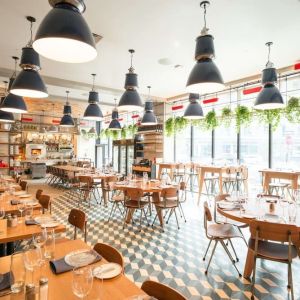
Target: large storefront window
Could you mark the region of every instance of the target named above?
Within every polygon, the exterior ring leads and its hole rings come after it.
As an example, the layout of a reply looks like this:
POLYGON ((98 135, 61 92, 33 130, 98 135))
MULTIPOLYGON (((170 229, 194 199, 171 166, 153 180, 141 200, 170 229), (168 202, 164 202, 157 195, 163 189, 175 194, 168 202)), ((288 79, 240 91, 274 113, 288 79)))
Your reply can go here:
POLYGON ((176 134, 175 139, 175 161, 178 162, 189 162, 191 159, 191 127, 187 126, 184 130, 176 134))
POLYGON ((212 156, 211 152, 212 146, 212 133, 209 129, 209 131, 201 129, 198 127, 194 127, 193 130, 193 136, 194 134, 193 143, 193 154, 192 161, 198 163, 202 163, 207 164, 211 163, 212 159, 211 156, 212 156))

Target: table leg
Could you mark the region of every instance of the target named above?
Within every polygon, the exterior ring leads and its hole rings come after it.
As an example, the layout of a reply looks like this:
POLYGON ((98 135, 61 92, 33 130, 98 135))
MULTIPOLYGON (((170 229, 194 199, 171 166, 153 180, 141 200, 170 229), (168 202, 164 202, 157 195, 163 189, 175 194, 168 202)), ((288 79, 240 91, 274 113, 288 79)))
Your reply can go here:
POLYGON ((198 206, 200 203, 200 199, 202 191, 204 181, 205 171, 201 169, 198 175, 198 187, 199 185, 198 189, 199 187, 198 194, 198 206))
POLYGON ((162 168, 160 164, 159 166, 158 175, 158 179, 162 178, 161 177, 162 168))
POLYGON ((222 170, 219 174, 219 194, 223 194, 223 185, 222 170))
POLYGON ((263 192, 268 194, 269 193, 269 189, 270 177, 268 174, 264 173, 263 174, 263 192))
POLYGON ((125 222, 129 224, 132 220, 135 210, 136 209, 129 209, 128 214, 127 212, 127 217, 125 222))
POLYGON ((248 248, 247 256, 245 264, 243 277, 246 278, 250 278, 251 275, 253 270, 254 262, 254 252, 248 248))
MULTIPOLYGON (((157 214, 161 227, 163 227, 164 226, 163 213, 161 209, 159 209, 155 206, 157 214)), ((153 193, 152 196, 153 202, 154 204, 160 201, 160 198, 159 193, 153 193)))

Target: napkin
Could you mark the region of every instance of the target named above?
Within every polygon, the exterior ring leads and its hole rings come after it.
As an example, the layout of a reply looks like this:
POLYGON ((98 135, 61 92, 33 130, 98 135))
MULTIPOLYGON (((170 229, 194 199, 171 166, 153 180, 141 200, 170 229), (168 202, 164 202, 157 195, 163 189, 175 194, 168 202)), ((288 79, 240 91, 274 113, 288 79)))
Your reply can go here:
POLYGON ((31 220, 25 220, 25 224, 28 225, 38 225, 38 223, 33 219, 29 219, 31 220))
POLYGON ((11 200, 11 205, 16 205, 20 203, 20 201, 18 200, 11 200))
POLYGON ((3 277, 0 283, 0 291, 10 288, 11 284, 11 279, 13 279, 13 274, 11 272, 7 272, 7 273, 2 274, 3 277))
MULTIPOLYGON (((65 262, 65 258, 63 257, 61 258, 56 260, 52 260, 49 262, 50 266, 51 269, 54 274, 60 274, 73 270, 73 268, 75 267, 71 266, 65 262)), ((93 262, 91 263, 95 263, 101 260, 102 258, 98 253, 97 256, 93 262)), ((95 250, 90 250, 93 251, 95 250)))

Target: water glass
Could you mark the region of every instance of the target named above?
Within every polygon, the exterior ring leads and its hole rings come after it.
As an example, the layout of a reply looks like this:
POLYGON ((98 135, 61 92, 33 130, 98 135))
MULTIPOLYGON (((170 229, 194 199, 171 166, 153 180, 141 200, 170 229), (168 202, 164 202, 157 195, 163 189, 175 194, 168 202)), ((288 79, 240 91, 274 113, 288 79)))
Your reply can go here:
POLYGON ((25 220, 31 220, 33 215, 33 206, 29 205, 26 205, 26 207, 24 213, 25 220))
MULTIPOLYGON (((26 209, 24 201, 21 200, 17 205, 19 212, 20 210, 20 215, 21 217, 22 218, 23 214, 23 213, 25 210, 26 209)), ((20 220, 19 223, 22 223, 22 219, 21 219, 20 220)))
POLYGON ((289 203, 288 211, 289 215, 289 223, 294 224, 296 223, 297 213, 297 206, 296 201, 295 203, 294 201, 289 203))
POLYGON ((40 248, 34 245, 30 245, 26 250, 24 253, 24 261, 26 269, 32 273, 31 283, 34 283, 34 270, 41 266, 42 262, 43 262, 42 257, 42 253, 40 248))
POLYGON ((148 180, 148 173, 147 172, 143 172, 143 181, 146 183, 148 180))
POLYGON ((90 267, 86 267, 82 268, 74 268, 73 271, 72 290, 74 295, 75 295, 81 299, 84 299, 90 292, 92 288, 93 282, 93 277, 92 268, 90 267))
POLYGON ((47 237, 46 241, 44 245, 44 255, 45 259, 46 259, 50 260, 54 258, 55 248, 55 233, 54 229, 49 229, 47 232, 47 237))
POLYGON ((3 207, 0 207, 0 219, 3 219, 5 216, 5 212, 3 207))
POLYGON ((47 238, 47 229, 45 228, 43 228, 41 232, 37 234, 33 235, 33 242, 36 247, 42 248, 46 242, 47 238))
POLYGON ((10 285, 11 283, 11 289, 12 293, 17 293, 22 292, 24 288, 25 278, 26 272, 24 262, 24 256, 23 252, 16 252, 11 255, 11 264, 10 268, 11 276, 11 280, 10 285))

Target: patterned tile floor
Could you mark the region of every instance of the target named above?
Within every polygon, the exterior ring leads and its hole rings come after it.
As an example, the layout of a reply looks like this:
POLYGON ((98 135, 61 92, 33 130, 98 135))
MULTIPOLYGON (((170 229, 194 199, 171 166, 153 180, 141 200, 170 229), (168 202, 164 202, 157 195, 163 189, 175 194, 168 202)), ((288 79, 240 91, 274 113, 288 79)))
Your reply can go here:
MULTIPOLYGON (((129 225, 124 230, 120 214, 116 213, 108 223, 110 208, 94 204, 90 207, 86 204, 81 204, 80 208, 88 214, 88 243, 92 245, 98 242, 103 242, 111 244, 121 251, 124 256, 126 265, 126 275, 132 280, 139 285, 146 279, 153 279, 171 286, 181 292, 189 299, 250 299, 250 281, 239 277, 221 246, 217 249, 207 276, 204 274, 206 263, 201 260, 208 243, 204 233, 203 224, 203 208, 196 205, 196 199, 190 194, 184 208, 188 223, 180 219, 180 230, 177 229, 175 219, 171 219, 164 232, 158 226, 153 228, 144 225, 142 232, 138 232, 137 227, 129 225)), ((287 279, 287 267, 282 264, 263 261, 259 261, 257 271, 257 283, 255 292, 257 299, 289 299, 286 287, 287 279)), ((67 225, 67 236, 72 237, 72 229, 67 223, 67 217, 71 207, 77 207, 77 202, 70 198, 68 192, 60 193, 56 192, 53 207, 53 212, 61 222, 67 225)), ((293 264, 293 274, 296 299, 300 299, 300 262, 297 258, 293 264)), ((240 259, 237 265, 241 273, 244 267, 245 257, 247 249, 242 240, 233 241, 240 259)), ((246 228, 243 233, 249 234, 246 228)), ((45 187, 51 193, 51 188, 45 187)))

